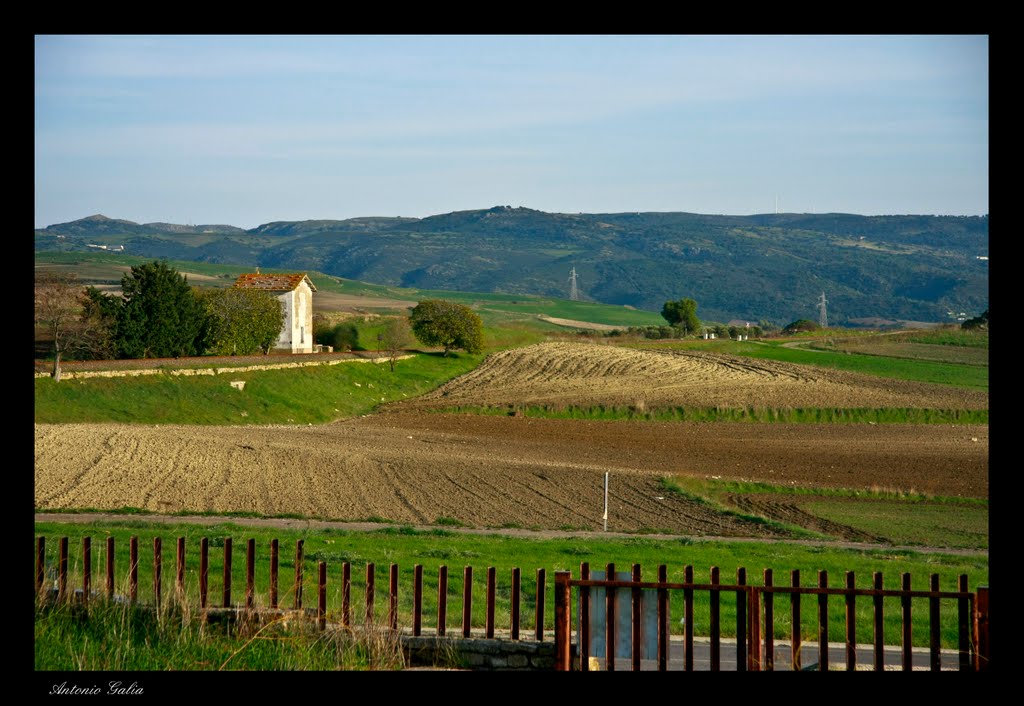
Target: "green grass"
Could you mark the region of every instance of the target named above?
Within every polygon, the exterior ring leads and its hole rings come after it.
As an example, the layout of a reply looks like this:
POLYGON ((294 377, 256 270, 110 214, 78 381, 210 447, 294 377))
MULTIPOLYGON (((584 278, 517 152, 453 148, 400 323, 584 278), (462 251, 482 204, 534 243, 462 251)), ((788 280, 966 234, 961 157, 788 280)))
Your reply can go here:
POLYGON ((706 479, 681 476, 662 480, 662 486, 666 491, 679 493, 710 505, 720 512, 730 512, 729 497, 735 495, 771 495, 785 498, 809 514, 885 539, 895 545, 914 545, 987 550, 989 546, 989 504, 986 499, 931 496, 918 493, 887 490, 835 489, 782 486, 762 482, 706 479))
POLYGON ((156 375, 137 377, 68 379, 56 383, 50 378, 35 379, 35 423, 85 423, 108 422, 148 424, 317 424, 370 412, 383 403, 413 398, 476 366, 483 357, 457 353, 444 357, 438 354, 417 354, 415 358, 397 361, 394 374, 386 363, 345 362, 336 365, 265 371, 242 371, 212 376, 184 376, 156 375), (233 388, 228 384, 237 379, 247 383, 242 391, 233 388))
MULTIPOLYGON (((723 583, 733 581, 739 567, 746 567, 749 583, 760 584, 764 568, 772 568, 777 583, 787 582, 792 570, 800 570, 805 585, 816 582, 819 571, 827 571, 832 585, 841 585, 847 570, 855 572, 858 586, 868 588, 873 572, 883 572, 885 588, 899 588, 900 574, 910 572, 914 589, 926 590, 930 573, 939 573, 941 590, 954 590, 958 575, 968 574, 970 587, 988 584, 988 555, 922 554, 888 548, 864 551, 794 543, 703 542, 687 537, 671 540, 644 537, 568 539, 523 539, 492 535, 468 535, 441 529, 421 531, 406 526, 370 532, 335 530, 276 530, 240 526, 227 522, 207 527, 150 524, 137 520, 80 524, 35 523, 35 534, 46 538, 46 560, 53 567, 58 537, 68 536, 71 549, 69 586, 80 585, 81 537, 92 537, 93 582, 102 589, 105 537, 115 537, 115 574, 120 585, 127 569, 129 536, 139 537, 139 600, 152 602, 153 537, 162 537, 165 581, 172 582, 176 537, 186 537, 186 591, 192 601, 196 598, 200 538, 210 538, 210 604, 220 605, 223 589, 224 537, 232 537, 231 600, 240 601, 245 593, 246 541, 254 539, 256 606, 269 605, 269 540, 280 539, 280 602, 291 607, 296 540, 303 540, 306 603, 316 595, 312 583, 317 560, 328 563, 328 617, 338 617, 341 607, 340 564, 350 562, 354 611, 364 606, 367 565, 372 564, 376 587, 374 615, 387 615, 389 566, 398 566, 400 625, 410 625, 414 566, 423 565, 424 629, 435 628, 438 567, 448 567, 448 630, 455 631, 460 625, 464 566, 473 567, 472 625, 482 628, 485 617, 484 585, 488 566, 496 569, 496 625, 508 626, 511 569, 522 569, 521 629, 532 630, 537 569, 546 569, 545 628, 553 627, 553 582, 555 570, 569 570, 577 577, 583 561, 598 569, 613 561, 620 569, 640 563, 644 577, 654 578, 658 564, 667 565, 669 581, 682 581, 684 566, 692 565, 697 581, 707 581, 711 567, 719 567, 723 583)), ((915 602, 913 629, 915 646, 928 644, 927 601, 915 602)), ((696 591, 694 627, 698 635, 707 634, 710 616, 707 592, 696 591)), ((885 637, 890 644, 900 643, 900 613, 897 600, 885 612, 885 637)), ((735 599, 723 594, 720 618, 725 637, 735 634, 735 599)), ((942 640, 945 647, 955 646, 955 606, 943 606, 942 640)), ((843 635, 843 604, 830 599, 830 631, 843 635)), ((816 635, 816 610, 808 606, 800 628, 808 640, 816 635)), ((670 625, 678 632, 683 607, 681 597, 672 598, 670 625)), ((776 616, 776 636, 789 636, 788 611, 779 609, 776 616)), ((870 601, 858 601, 861 629, 870 630, 870 601)))
POLYGON ((951 410, 907 408, 851 409, 802 408, 782 409, 749 407, 743 408, 694 408, 674 407, 658 408, 645 406, 641 409, 628 405, 603 405, 585 406, 563 405, 523 405, 507 406, 460 405, 431 410, 442 413, 477 414, 493 416, 506 416, 514 414, 535 418, 594 420, 599 421, 730 422, 816 424, 989 424, 989 410, 951 410))
POLYGON ((781 347, 785 341, 775 340, 762 342, 748 341, 740 342, 731 340, 668 342, 648 342, 631 344, 635 347, 655 349, 698 349, 753 358, 777 360, 785 362, 842 370, 887 378, 941 384, 972 389, 989 390, 988 366, 970 365, 847 353, 833 353, 825 351, 781 347))
MULTIPOLYGON (((243 625, 230 630, 221 625, 203 623, 198 613, 179 607, 166 607, 159 612, 137 606, 98 599, 85 606, 67 604, 46 606, 37 601, 35 612, 34 669, 39 670, 84 671, 301 671, 399 669, 403 666, 402 650, 396 638, 380 628, 358 633, 339 630, 318 631, 313 621, 284 625, 282 620, 260 625, 243 625)), ((103 695, 108 691, 108 681, 95 680, 101 687, 103 695)))

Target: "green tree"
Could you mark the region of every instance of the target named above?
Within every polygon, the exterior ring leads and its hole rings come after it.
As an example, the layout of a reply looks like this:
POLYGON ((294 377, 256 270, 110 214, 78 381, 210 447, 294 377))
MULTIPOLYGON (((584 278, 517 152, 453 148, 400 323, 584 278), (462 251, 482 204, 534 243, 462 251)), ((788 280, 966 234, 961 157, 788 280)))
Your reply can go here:
POLYGON ((980 329, 987 330, 989 326, 989 312, 987 308, 982 314, 977 317, 962 322, 961 327, 963 329, 980 329))
POLYGON ((482 351, 483 345, 482 322, 479 316, 468 307, 451 301, 434 299, 421 301, 412 311, 410 317, 410 325, 415 336, 423 345, 434 346, 443 346, 445 357, 451 349, 462 349, 469 353, 478 353, 482 351))
POLYGON ((394 372, 397 358, 413 341, 412 331, 407 317, 402 316, 390 319, 381 334, 381 341, 383 349, 387 352, 391 372, 394 372))
POLYGON ((359 344, 359 331, 355 324, 350 322, 341 322, 333 324, 320 315, 314 315, 314 343, 329 346, 335 351, 343 351, 356 350, 359 344))
POLYGON ((200 355, 206 350, 210 327, 210 320, 206 308, 188 284, 187 279, 164 262, 155 262, 133 267, 121 280, 124 301, 120 309, 117 324, 117 345, 119 358, 174 357, 200 355))
POLYGON ((814 331, 821 328, 818 323, 807 319, 800 319, 789 324, 781 330, 785 334, 791 334, 808 331, 814 331))
POLYGON ((284 312, 280 301, 270 293, 262 290, 229 288, 225 289, 207 289, 200 294, 210 318, 207 342, 208 348, 218 355, 248 355, 258 352, 269 353, 279 335, 284 322, 284 312))
POLYGON ((698 331, 701 327, 701 323, 696 314, 697 304, 694 299, 688 298, 678 300, 665 302, 661 313, 663 318, 671 325, 684 328, 688 334, 692 334, 698 331))

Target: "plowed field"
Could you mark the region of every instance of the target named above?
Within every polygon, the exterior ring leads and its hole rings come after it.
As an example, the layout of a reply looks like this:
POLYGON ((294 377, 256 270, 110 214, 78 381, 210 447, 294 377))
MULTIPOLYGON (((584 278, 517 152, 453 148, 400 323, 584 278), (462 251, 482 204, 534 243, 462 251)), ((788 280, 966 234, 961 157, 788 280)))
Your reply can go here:
POLYGON ((677 406, 710 408, 716 407, 811 408, 897 408, 988 409, 988 393, 906 381, 899 381, 827 369, 697 351, 661 351, 637 350, 596 344, 546 343, 496 353, 473 371, 418 399, 420 406, 545 404, 566 405, 631 405, 641 403, 649 407, 677 406))
MULTIPOLYGON (((290 514, 355 521, 373 518, 422 525, 447 517, 475 527, 513 526, 543 529, 601 529, 604 473, 610 473, 609 531, 663 531, 696 535, 772 537, 777 531, 664 491, 659 479, 676 474, 767 481, 781 485, 902 489, 942 495, 988 498, 988 427, 956 425, 786 424, 583 421, 444 414, 423 410, 421 405, 544 402, 605 404, 638 399, 676 405, 718 405, 987 407, 987 396, 932 386, 897 383, 799 367, 718 356, 640 352, 607 347, 552 344, 494 355, 478 370, 413 403, 404 403, 372 416, 315 427, 275 426, 245 427, 97 425, 35 425, 35 509, 136 507, 158 512, 197 511, 290 514)), ((790 520, 848 539, 867 539, 861 534, 789 515, 790 520)))

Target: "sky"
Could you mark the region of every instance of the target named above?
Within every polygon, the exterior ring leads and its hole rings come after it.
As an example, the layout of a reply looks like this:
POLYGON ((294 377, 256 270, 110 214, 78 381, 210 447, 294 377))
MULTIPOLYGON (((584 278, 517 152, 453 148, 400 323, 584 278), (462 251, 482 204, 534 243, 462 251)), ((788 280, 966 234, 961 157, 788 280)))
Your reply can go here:
POLYGON ((988 213, 989 48, 987 35, 771 36, 408 35, 394 36, 36 35, 35 40, 35 226, 41 227, 98 214, 135 221, 254 226, 273 221, 386 216, 418 217, 506 204, 562 213, 677 211, 707 214, 812 213, 979 215, 988 213))

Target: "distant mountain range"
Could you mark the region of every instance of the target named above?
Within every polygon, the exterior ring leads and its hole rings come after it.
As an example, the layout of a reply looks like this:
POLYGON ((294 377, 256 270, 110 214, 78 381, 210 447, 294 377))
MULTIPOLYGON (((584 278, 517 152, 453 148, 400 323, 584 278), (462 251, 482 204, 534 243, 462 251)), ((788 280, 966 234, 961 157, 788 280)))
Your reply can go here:
POLYGON ((850 214, 768 214, 748 216, 705 215, 679 212, 645 212, 606 214, 566 214, 500 206, 488 209, 456 212, 421 218, 370 217, 336 220, 272 222, 247 230, 228 225, 141 224, 97 215, 35 231, 35 250, 86 250, 90 245, 123 246, 125 255, 315 271, 346 278, 404 287, 569 297, 569 273, 574 268, 581 298, 659 311, 666 300, 690 297, 698 301, 698 315, 709 320, 766 320, 781 326, 801 317, 817 320, 820 295, 826 294, 829 324, 850 325, 864 320, 949 321, 949 311, 972 316, 988 308, 988 216, 862 216, 850 214))

